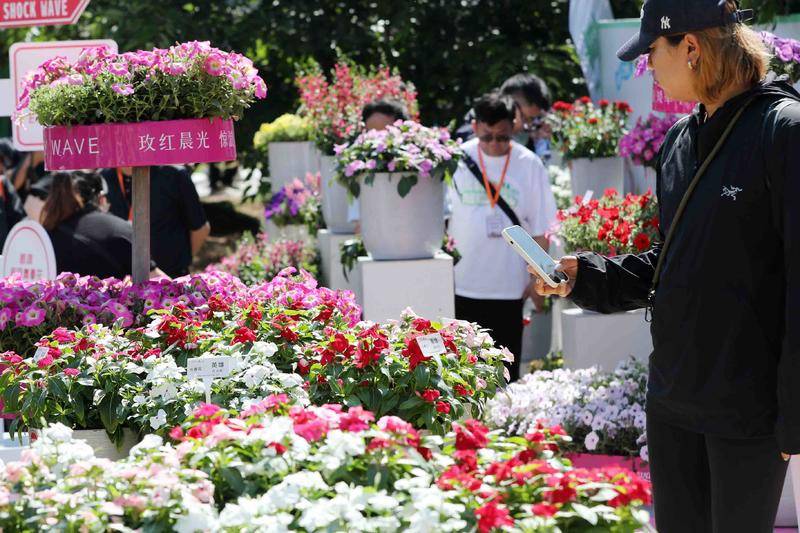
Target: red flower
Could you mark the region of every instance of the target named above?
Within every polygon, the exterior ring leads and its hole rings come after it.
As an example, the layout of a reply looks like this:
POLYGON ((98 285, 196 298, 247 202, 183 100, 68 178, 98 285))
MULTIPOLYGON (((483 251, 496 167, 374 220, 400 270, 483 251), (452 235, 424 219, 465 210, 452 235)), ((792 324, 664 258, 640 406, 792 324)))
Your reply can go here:
POLYGON ((300 338, 297 334, 288 327, 286 327, 280 331, 280 336, 284 339, 289 342, 295 342, 300 338))
POLYGON ((320 311, 318 315, 314 319, 314 321, 323 322, 328 321, 331 317, 333 313, 333 308, 327 307, 320 311))
POLYGON ((454 427, 456 434, 456 438, 455 445, 457 450, 478 449, 482 449, 488 445, 488 436, 489 431, 487 427, 477 420, 467 420, 463 426, 454 423, 454 427))
POLYGON ((402 350, 401 355, 409 359, 409 370, 413 371, 417 366, 427 361, 431 360, 431 358, 424 356, 415 337, 414 338, 406 340, 406 348, 402 350))
POLYGON ((605 99, 601 99, 600 101, 599 99, 598 105, 601 107, 606 107, 610 104, 609 100, 605 99))
POLYGON ((607 237, 609 232, 605 227, 601 227, 598 231, 597 235, 597 239, 601 241, 605 241, 607 237))
POLYGON ((71 377, 75 377, 75 376, 79 375, 80 371, 78 369, 74 368, 68 368, 64 369, 64 374, 71 377))
POLYGON ((69 331, 63 327, 59 327, 53 331, 51 336, 60 343, 70 343, 74 342, 76 338, 74 333, 69 331))
POLYGON ((587 96, 580 97, 578 101, 583 104, 587 105, 591 103, 591 98, 587 96))
POLYGON ((218 294, 214 294, 208 298, 207 303, 210 311, 215 312, 221 311, 222 312, 228 311, 230 309, 230 305, 224 300, 222 296, 218 294))
POLYGON ((492 530, 501 528, 504 526, 513 526, 515 522, 506 507, 500 505, 494 501, 490 501, 483 506, 475 510, 475 514, 478 519, 478 529, 480 533, 490 533, 492 530))
POLYGON ((576 498, 577 494, 571 479, 567 476, 550 476, 547 481, 552 490, 545 493, 545 497, 550 503, 557 504, 562 504, 571 502, 576 498))
POLYGON ((336 333, 333 340, 329 344, 330 349, 337 353, 344 354, 350 352, 351 345, 345 336, 341 333, 336 333))
POLYGON ((624 112, 630 112, 632 109, 628 103, 626 102, 616 102, 615 106, 619 111, 624 112))
POLYGON ((254 331, 245 326, 241 326, 235 331, 234 336, 233 344, 237 344, 240 343, 244 344, 250 342, 255 342, 256 338, 254 331))
POLYGON ((415 318, 412 322, 412 326, 416 331, 421 332, 426 332, 432 329, 432 325, 430 321, 422 318, 415 318))
POLYGON ((462 385, 460 384, 456 384, 453 388, 457 395, 462 396, 470 396, 474 393, 473 392, 462 385))
POLYGON ((301 375, 306 375, 310 372, 311 365, 307 360, 303 358, 298 361, 297 366, 297 372, 301 375))
POLYGON ((555 515, 558 510, 556 506, 546 503, 539 503, 532 506, 532 511, 534 515, 546 517, 551 517, 555 515))
POLYGON ((276 443, 271 443, 268 447, 269 449, 270 447, 274 449, 278 455, 282 455, 288 450, 285 446, 280 443, 274 442, 276 443))
POLYGON ((650 248, 651 242, 650 238, 644 233, 638 233, 635 238, 633 242, 638 251, 643 252, 650 248))
POLYGON ((440 391, 433 389, 426 389, 420 396, 427 402, 432 403, 438 399, 441 395, 440 391))
POLYGON ((449 403, 442 401, 436 403, 436 407, 435 408, 437 412, 445 414, 449 414, 451 409, 451 407, 449 403))
POLYGON ((595 125, 598 124, 599 120, 595 117, 592 117, 588 119, 588 123, 591 125, 595 125))
POLYGON ((631 225, 627 222, 623 221, 617 225, 613 233, 614 237, 624 244, 626 244, 630 237, 630 234, 632 230, 631 225))

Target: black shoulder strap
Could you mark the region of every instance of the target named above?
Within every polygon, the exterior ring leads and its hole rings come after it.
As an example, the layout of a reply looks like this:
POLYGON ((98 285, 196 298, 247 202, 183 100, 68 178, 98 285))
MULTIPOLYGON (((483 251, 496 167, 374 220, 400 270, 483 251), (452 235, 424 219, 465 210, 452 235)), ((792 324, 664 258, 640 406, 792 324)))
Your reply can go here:
POLYGON ((706 158, 698 170, 683 197, 677 209, 659 256, 652 282, 651 297, 653 296, 660 280, 661 274, 667 254, 674 237, 678 225, 684 213, 690 199, 699 182, 725 143, 732 131, 744 112, 755 99, 756 95, 745 102, 731 120, 717 142, 713 149, 706 158))
MULTIPOLYGON (((513 225, 522 226, 521 222, 519 218, 510 206, 502 196, 503 195, 498 195, 498 200, 497 204, 511 221, 513 225)), ((468 154, 465 154, 463 160, 473 177, 484 187, 484 182, 482 173, 477 164, 468 154)), ((489 181, 489 186, 492 194, 497 195, 497 188, 489 181)))

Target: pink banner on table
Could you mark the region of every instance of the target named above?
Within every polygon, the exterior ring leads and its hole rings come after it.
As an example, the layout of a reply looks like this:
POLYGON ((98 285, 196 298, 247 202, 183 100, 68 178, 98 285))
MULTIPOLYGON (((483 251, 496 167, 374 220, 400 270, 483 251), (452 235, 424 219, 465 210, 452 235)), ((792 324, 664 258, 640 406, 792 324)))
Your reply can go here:
POLYGON ((684 102, 672 100, 667 97, 662 87, 654 81, 653 86, 653 110, 666 113, 685 115, 693 112, 696 104, 692 102, 684 102))
POLYGON ((132 166, 175 165, 180 164, 222 162, 236 160, 236 149, 232 120, 212 119, 187 119, 183 120, 132 123, 67 126, 51 126, 44 129, 45 155, 45 166, 48 171, 71 170, 132 166))
POLYGON ((625 468, 634 472, 643 480, 650 482, 650 474, 649 465, 637 457, 632 457, 592 454, 567 454, 566 457, 572 461, 574 467, 587 469, 594 468, 602 468, 611 466, 625 468))

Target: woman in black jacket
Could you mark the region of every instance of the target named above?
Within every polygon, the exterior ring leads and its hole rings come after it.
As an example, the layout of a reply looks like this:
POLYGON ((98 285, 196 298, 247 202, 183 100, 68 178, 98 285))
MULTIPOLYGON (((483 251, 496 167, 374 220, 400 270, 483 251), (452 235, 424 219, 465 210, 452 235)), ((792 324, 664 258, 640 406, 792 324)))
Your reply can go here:
POLYGON ((734 0, 648 0, 644 5, 640 32, 617 53, 628 62, 647 52, 656 79, 672 99, 701 102, 693 114, 678 122, 668 134, 661 150, 657 184, 662 240, 648 253, 610 258, 588 253, 562 259, 559 269, 570 278, 554 290, 537 281, 539 294, 567 296, 583 308, 608 313, 649 307, 653 342, 647 394, 648 442, 657 527, 660 532, 771 532, 791 454, 800 454, 800 204, 800 96, 785 82, 766 74, 769 57, 758 35, 743 24, 753 13, 738 10, 734 0))

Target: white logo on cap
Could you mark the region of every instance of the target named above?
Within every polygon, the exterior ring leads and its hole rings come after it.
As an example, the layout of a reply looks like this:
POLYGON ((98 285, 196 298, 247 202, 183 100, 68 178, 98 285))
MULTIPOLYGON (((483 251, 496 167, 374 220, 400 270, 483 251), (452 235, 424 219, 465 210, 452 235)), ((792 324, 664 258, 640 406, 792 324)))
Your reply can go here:
POLYGON ((661 18, 661 29, 664 30, 671 29, 670 18, 665 16, 661 18))

